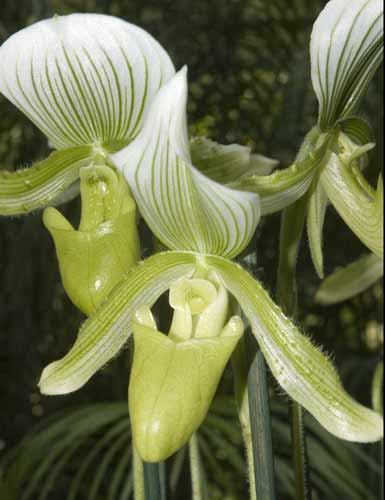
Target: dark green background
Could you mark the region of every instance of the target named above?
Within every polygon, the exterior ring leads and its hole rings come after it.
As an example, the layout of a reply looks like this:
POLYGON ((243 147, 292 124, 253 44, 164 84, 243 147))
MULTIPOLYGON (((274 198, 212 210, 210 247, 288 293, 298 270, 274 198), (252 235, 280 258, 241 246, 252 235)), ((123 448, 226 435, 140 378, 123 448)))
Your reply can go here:
MULTIPOLYGON (((284 167, 291 163, 305 133, 314 124, 317 107, 310 83, 308 48, 310 29, 324 2, 320 0, 92 0, 86 1, 2 0, 0 7, 0 44, 13 33, 27 25, 56 13, 99 12, 119 16, 146 29, 159 40, 171 56, 177 68, 187 64, 189 68, 189 119, 192 134, 204 134, 224 143, 236 142, 252 146, 256 151, 279 159, 284 167)), ((78 393, 66 397, 50 398, 40 396, 36 384, 42 369, 47 363, 62 356, 69 348, 83 319, 66 297, 60 282, 52 243, 38 213, 24 218, 0 219, 0 453, 15 445, 34 424, 56 409, 87 402, 125 399, 128 379, 127 360, 124 354, 108 366, 78 393)), ((381 340, 371 347, 367 341, 368 330, 380 337, 382 289, 378 286, 349 302, 329 308, 317 307, 312 300, 318 281, 310 262, 308 249, 304 243, 299 263, 300 299, 300 319, 306 330, 334 356, 349 390, 364 403, 370 403, 370 380, 382 349, 381 340)), ((45 157, 48 150, 46 141, 30 122, 10 104, 0 97, 0 168, 14 169, 45 157)), ((350 262, 366 251, 331 208, 327 215, 325 245, 326 272, 330 273, 339 265, 350 262)), ((258 257, 258 276, 273 295, 276 276, 279 223, 279 214, 265 219, 260 227, 255 245, 258 257)), ((383 116, 380 99, 382 80, 379 73, 371 87, 363 109, 381 139, 383 116)), ((368 174, 375 179, 382 164, 382 138, 368 174)), ((75 200, 64 209, 67 215, 76 218, 79 203, 75 200)), ((226 393, 232 388, 229 381, 222 389, 226 393)))

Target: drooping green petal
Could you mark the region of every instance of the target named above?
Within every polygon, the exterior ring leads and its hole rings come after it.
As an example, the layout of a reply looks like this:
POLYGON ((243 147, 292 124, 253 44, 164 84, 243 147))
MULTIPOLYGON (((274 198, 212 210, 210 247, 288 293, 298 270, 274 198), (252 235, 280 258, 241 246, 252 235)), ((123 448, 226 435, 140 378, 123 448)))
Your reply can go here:
POLYGON ((25 214, 32 211, 46 206, 56 201, 58 196, 63 193, 78 179, 80 168, 87 165, 91 162, 93 153, 91 146, 79 146, 52 153, 46 160, 37 163, 31 167, 13 172, 0 170, 0 214, 5 216, 25 214))
POLYGON ((319 125, 323 131, 334 126, 338 119, 351 115, 355 110, 371 79, 383 58, 383 0, 331 0, 324 9, 314 25, 310 47, 311 57, 313 86, 318 98, 320 106, 319 117, 319 125))
POLYGON ((251 148, 236 144, 226 145, 222 145, 204 137, 195 137, 190 142, 191 156, 193 165, 201 171, 205 175, 213 180, 222 184, 228 184, 235 183, 241 178, 245 176, 256 175, 269 175, 279 162, 261 155, 251 154, 251 148))
POLYGON ((363 292, 380 280, 384 273, 384 261, 372 253, 363 257, 357 261, 337 271, 328 277, 323 281, 316 294, 315 299, 318 303, 325 305, 335 304, 350 299, 363 292))
POLYGON ((262 215, 268 215, 284 209, 292 204, 304 195, 311 185, 314 176, 317 170, 326 160, 328 136, 320 134, 318 129, 314 128, 308 135, 302 147, 294 164, 287 168, 282 170, 277 170, 270 175, 257 175, 245 176, 236 183, 238 188, 260 194, 261 208, 262 215))
POLYGON ((248 319, 262 351, 276 379, 289 396, 308 410, 329 432, 345 440, 361 442, 370 442, 379 440, 383 435, 383 420, 379 415, 354 401, 344 390, 335 369, 326 356, 312 344, 282 312, 280 308, 272 301, 259 283, 247 273, 235 264, 220 258, 211 256, 206 258, 206 262, 216 270, 223 280, 225 285, 239 303, 248 319))
POLYGON ((323 280, 324 274, 324 267, 323 250, 322 246, 323 242, 323 229, 326 211, 328 203, 328 199, 324 189, 321 183, 319 183, 317 178, 317 181, 314 185, 309 194, 308 210, 307 217, 307 230, 312 259, 319 278, 323 280))
POLYGON ((259 204, 257 195, 233 190, 206 177, 193 166, 191 162, 187 132, 186 113, 187 88, 186 69, 183 69, 167 84, 161 89, 152 106, 145 126, 135 141, 112 157, 117 167, 123 171, 129 183, 141 214, 159 240, 169 249, 180 249, 225 256, 231 258, 239 254, 249 242, 254 232, 259 219, 259 204))
POLYGON ((383 222, 383 182, 380 176, 376 192, 368 184, 355 164, 356 160, 367 150, 374 146, 369 144, 367 148, 354 145, 344 134, 340 134, 339 141, 339 151, 331 155, 329 160, 321 175, 321 181, 329 199, 345 222, 361 241, 374 253, 379 257, 383 257, 383 222))
POLYGON ((180 277, 191 274, 196 258, 193 254, 185 253, 170 252, 156 255, 130 270, 92 317, 85 322, 80 331, 77 340, 67 355, 60 360, 52 363, 44 369, 39 384, 41 392, 48 395, 69 393, 75 391, 84 385, 101 367, 115 356, 126 343, 131 334, 130 320, 134 311, 143 304, 153 305, 158 298, 180 277))
POLYGON ((42 21, 20 31, 8 39, 0 48, 0 92, 28 116, 58 149, 79 144, 109 144, 115 142, 126 142, 138 133, 150 103, 158 90, 175 72, 169 57, 156 41, 142 29, 114 17, 95 14, 74 14, 42 21))

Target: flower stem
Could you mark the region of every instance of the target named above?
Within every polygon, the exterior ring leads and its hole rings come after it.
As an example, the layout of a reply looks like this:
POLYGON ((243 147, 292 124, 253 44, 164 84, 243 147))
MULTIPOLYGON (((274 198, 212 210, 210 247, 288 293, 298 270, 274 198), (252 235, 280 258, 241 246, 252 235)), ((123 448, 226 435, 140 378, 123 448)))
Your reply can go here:
MULTIPOLYGON (((297 307, 297 298, 296 267, 300 244, 302 237, 307 205, 307 197, 306 195, 282 213, 280 241, 280 256, 277 285, 277 293, 280 304, 285 314, 292 316, 295 314, 297 307)), ((290 414, 291 428, 296 495, 296 500, 310 500, 311 496, 309 484, 309 474, 307 464, 307 455, 305 431, 303 421, 303 408, 293 400, 290 405, 290 414)))
POLYGON ((235 393, 237 402, 239 419, 241 427, 244 444, 246 449, 247 467, 249 483, 249 496, 250 500, 257 500, 256 485, 255 481, 254 468, 253 446, 252 439, 250 416, 249 402, 247 384, 248 371, 249 367, 247 362, 246 355, 245 344, 244 339, 241 339, 232 357, 232 363, 234 378, 235 393))
POLYGON ((134 496, 135 500, 145 500, 144 476, 143 463, 136 450, 134 445, 132 446, 133 460, 134 486, 134 496))
POLYGON ((192 500, 203 500, 203 482, 201 464, 199 449, 198 437, 196 433, 190 438, 189 445, 189 450, 190 470, 191 478, 192 496, 192 500))
POLYGON ((166 500, 167 496, 166 480, 165 475, 165 463, 149 463, 143 462, 144 478, 145 500, 166 500))
POLYGON ((250 417, 250 423, 252 443, 256 497, 261 500, 274 500, 276 497, 275 493, 274 472, 274 462, 272 446, 271 425, 271 418, 269 402, 267 370, 264 358, 262 353, 259 349, 251 351, 250 346, 248 346, 248 352, 256 352, 254 358, 251 363, 247 381, 250 417))

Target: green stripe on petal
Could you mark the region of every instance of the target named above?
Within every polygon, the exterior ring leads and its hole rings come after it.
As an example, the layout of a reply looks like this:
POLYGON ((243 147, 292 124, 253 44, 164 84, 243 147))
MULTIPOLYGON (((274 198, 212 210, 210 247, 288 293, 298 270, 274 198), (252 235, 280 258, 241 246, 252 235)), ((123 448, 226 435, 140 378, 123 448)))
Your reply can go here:
POLYGON ((64 199, 68 188, 78 179, 80 168, 88 165, 92 159, 93 153, 91 146, 80 146, 59 151, 53 153, 45 160, 23 170, 12 172, 0 170, 0 215, 7 216, 25 214, 32 211, 60 201, 60 194, 64 199))
POLYGON ((167 54, 151 36, 141 29, 114 17, 95 14, 74 14, 42 21, 20 31, 8 39, 0 48, 0 91, 33 121, 58 149, 79 144, 107 144, 119 141, 128 142, 137 132, 141 126, 149 105, 159 88, 174 75, 175 71, 167 54))
POLYGON ((320 177, 323 186, 329 199, 345 222, 361 241, 374 253, 379 257, 383 257, 384 251, 383 222, 383 183, 380 176, 376 192, 368 185, 357 166, 356 162, 367 150, 373 148, 372 143, 364 147, 358 147, 344 134, 339 135, 339 152, 332 154, 320 177))
POLYGON ((320 104, 319 123, 322 130, 326 130, 334 125, 341 118, 350 116, 355 110, 361 98, 383 58, 383 0, 331 0, 326 6, 315 23, 312 35, 310 48, 311 56, 313 86, 320 104))
POLYGON ((187 84, 186 69, 183 69, 167 84, 161 89, 152 106, 145 126, 136 139, 123 150, 112 156, 112 160, 124 173, 129 183, 140 212, 155 235, 169 249, 180 249, 225 256, 231 258, 236 256, 246 247, 255 231, 259 218, 259 200, 256 194, 237 191, 222 185, 206 177, 191 164, 186 118, 187 84))
POLYGON ((337 271, 328 277, 323 281, 316 294, 315 300, 319 303, 325 305, 335 304, 350 299, 363 292, 380 280, 384 273, 384 265, 383 260, 373 254, 365 256, 349 265, 337 271))
POLYGON ((226 260, 211 256, 206 258, 206 262, 218 272, 226 287, 239 303, 248 319, 262 351, 276 379, 289 396, 305 408, 331 433, 345 440, 361 442, 373 442, 381 439, 383 435, 383 421, 380 415, 354 401, 344 390, 334 367, 327 357, 311 343, 283 313, 279 307, 271 300, 267 293, 257 281, 240 267, 226 260))
POLYGON ((308 210, 307 217, 307 230, 312 259, 319 278, 323 280, 324 274, 324 267, 323 250, 322 246, 323 242, 323 230, 328 200, 326 193, 322 185, 317 178, 309 194, 308 210))
POLYGON ((41 392, 48 395, 69 393, 75 391, 84 385, 98 370, 115 356, 124 346, 131 335, 130 321, 134 312, 143 304, 153 305, 156 301, 176 280, 193 272, 196 258, 193 254, 170 252, 156 255, 141 263, 126 274, 125 278, 119 283, 105 302, 100 306, 92 317, 85 322, 80 331, 77 340, 67 355, 60 360, 52 363, 44 369, 39 384, 41 392))

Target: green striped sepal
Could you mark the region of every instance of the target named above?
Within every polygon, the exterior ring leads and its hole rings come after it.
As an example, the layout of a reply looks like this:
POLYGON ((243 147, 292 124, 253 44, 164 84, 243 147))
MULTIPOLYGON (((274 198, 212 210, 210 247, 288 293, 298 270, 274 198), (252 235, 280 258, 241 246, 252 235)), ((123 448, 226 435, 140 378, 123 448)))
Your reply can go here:
POLYGON ((25 214, 57 202, 59 196, 64 196, 69 187, 78 179, 80 169, 90 164, 93 156, 92 146, 78 146, 54 152, 45 160, 37 163, 31 167, 25 169, 12 172, 0 169, 0 216, 8 216, 25 214))
POLYGON ((191 160, 186 119, 187 83, 187 70, 184 68, 161 89, 154 101, 145 125, 135 141, 122 150, 112 156, 112 160, 126 176, 141 214, 157 238, 169 249, 189 250, 201 253, 208 253, 232 258, 239 254, 248 244, 255 231, 260 215, 258 195, 234 190, 209 179, 193 166, 191 160))
POLYGON ((173 76, 175 71, 168 55, 154 39, 142 29, 114 17, 96 14, 73 14, 68 16, 59 16, 39 22, 18 32, 7 40, 0 48, 0 92, 22 111, 48 137, 55 149, 84 144, 102 146, 130 141, 139 131, 150 104, 159 88, 173 76))
POLYGON ((373 254, 369 254, 343 268, 338 270, 323 281, 316 294, 315 298, 316 302, 325 305, 335 304, 352 298, 363 292, 372 286, 381 279, 384 274, 384 265, 383 260, 373 254))
POLYGON ((319 101, 319 125, 322 130, 327 130, 333 127, 339 119, 348 117, 354 113, 373 76, 383 59, 383 0, 331 0, 321 13, 314 25, 310 46, 313 86, 319 101))
POLYGON ((116 287, 107 300, 84 325, 72 349, 63 359, 48 366, 43 372, 40 382, 41 391, 46 394, 63 394, 71 392, 83 386, 95 372, 115 356, 125 344, 131 334, 130 322, 141 305, 146 304, 150 306, 181 277, 190 278, 195 272, 204 269, 208 272, 214 272, 223 285, 239 304, 250 323, 255 336, 276 379, 289 396, 306 408, 328 431, 342 439, 361 442, 369 442, 381 439, 383 435, 383 420, 379 415, 355 402, 344 390, 334 367, 325 355, 311 343, 283 313, 254 278, 231 261, 219 257, 198 255, 191 253, 170 252, 155 255, 129 272, 124 280, 116 287))

